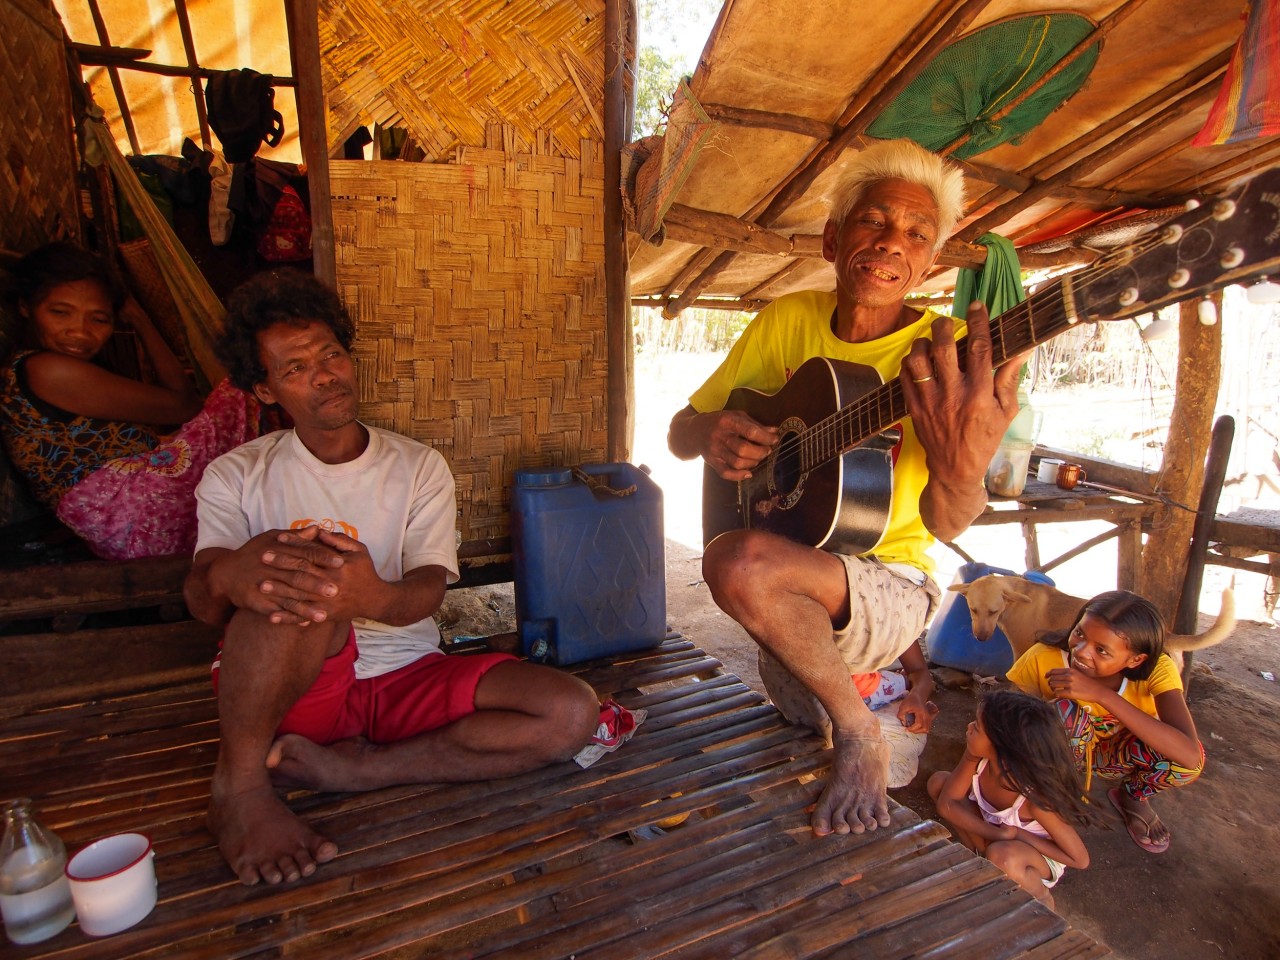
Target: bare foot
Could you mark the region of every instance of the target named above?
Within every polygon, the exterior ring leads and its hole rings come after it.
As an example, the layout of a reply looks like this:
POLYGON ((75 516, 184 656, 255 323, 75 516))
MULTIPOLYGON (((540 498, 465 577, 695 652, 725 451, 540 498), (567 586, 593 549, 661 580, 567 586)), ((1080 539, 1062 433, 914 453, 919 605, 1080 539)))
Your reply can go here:
POLYGON ((312 830, 288 809, 265 782, 261 787, 235 792, 223 791, 215 784, 212 794, 207 819, 209 829, 217 839, 220 851, 243 884, 292 882, 314 873, 318 865, 332 860, 339 852, 336 844, 312 830))
POLYGON ((285 734, 276 739, 269 750, 266 761, 273 782, 324 791, 363 791, 389 785, 381 779, 370 775, 368 760, 378 751, 366 738, 356 737, 321 746, 306 738, 295 734, 285 734))
POLYGON ((839 737, 834 740, 834 763, 828 775, 826 786, 817 803, 812 819, 812 828, 816 835, 859 833, 890 824, 886 792, 890 748, 879 736, 871 737, 839 737))

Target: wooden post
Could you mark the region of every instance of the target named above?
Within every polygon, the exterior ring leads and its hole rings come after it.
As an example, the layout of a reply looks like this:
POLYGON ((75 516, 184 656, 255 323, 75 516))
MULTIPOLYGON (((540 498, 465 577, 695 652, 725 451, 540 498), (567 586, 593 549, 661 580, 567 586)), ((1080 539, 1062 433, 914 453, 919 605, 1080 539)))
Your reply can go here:
MULTIPOLYGON (((1197 502, 1202 485, 1204 460, 1209 446, 1211 422, 1220 380, 1222 323, 1207 328, 1199 322, 1196 300, 1180 303, 1180 342, 1174 406, 1157 487, 1159 492, 1173 502, 1188 504, 1197 502)), ((1142 553, 1142 566, 1135 589, 1149 598, 1171 623, 1179 602, 1195 516, 1179 508, 1168 512, 1167 521, 1152 529, 1142 553)), ((1213 295, 1221 314, 1221 294, 1213 295)))
POLYGON ((312 228, 313 270, 317 277, 330 286, 336 286, 336 268, 327 139, 326 112, 319 49, 317 0, 286 0, 285 8, 293 73, 295 78, 299 134, 308 182, 312 228))
MULTIPOLYGON (((1172 621, 1172 628, 1176 633, 1192 634, 1196 631, 1206 552, 1228 463, 1235 430, 1234 418, 1222 415, 1214 424, 1202 487, 1189 548, 1185 574, 1176 614, 1172 621)), ((1189 663, 1189 652, 1186 658, 1189 663)))
POLYGON ((621 180, 621 152, 629 137, 632 123, 634 82, 635 18, 631 0, 605 0, 604 114, 604 229, 606 302, 608 454, 610 461, 619 462, 629 460, 633 443, 634 417, 634 356, 630 314, 630 302, 625 219, 622 207, 621 180))

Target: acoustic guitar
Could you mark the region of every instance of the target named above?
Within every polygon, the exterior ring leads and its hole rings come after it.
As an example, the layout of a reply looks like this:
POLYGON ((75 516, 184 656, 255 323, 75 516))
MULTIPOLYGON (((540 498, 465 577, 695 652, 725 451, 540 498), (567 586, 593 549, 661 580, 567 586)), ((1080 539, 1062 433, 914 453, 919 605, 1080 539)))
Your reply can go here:
MULTIPOLYGON (((892 494, 892 451, 898 432, 889 430, 908 414, 898 379, 883 383, 872 368, 819 357, 804 362, 782 389, 770 395, 744 387, 732 391, 725 408, 744 411, 760 423, 780 428, 779 443, 746 481, 726 481, 704 465, 703 504, 704 543, 727 530, 754 528, 841 553, 862 554, 877 545, 887 526, 892 494)), ((1155 231, 1077 271, 1049 281, 1031 297, 992 321, 993 361, 995 365, 1082 322, 1123 319, 1274 271, 1280 264, 1280 171, 1279 167, 1256 176, 1228 194, 1206 200, 1155 231)), ((956 342, 962 366, 967 355, 967 335, 956 342)))

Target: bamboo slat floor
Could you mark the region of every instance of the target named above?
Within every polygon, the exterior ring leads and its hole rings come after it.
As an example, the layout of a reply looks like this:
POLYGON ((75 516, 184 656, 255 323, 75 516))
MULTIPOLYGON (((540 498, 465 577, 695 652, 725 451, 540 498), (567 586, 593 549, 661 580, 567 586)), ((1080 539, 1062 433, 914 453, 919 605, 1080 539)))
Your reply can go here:
POLYGON ((190 684, 37 711, 0 720, 0 764, 7 793, 33 796, 40 816, 73 850, 106 833, 138 829, 154 839, 161 902, 141 925, 97 941, 72 928, 35 947, 4 946, 4 956, 74 958, 392 957, 651 958, 969 957, 1050 960, 1105 956, 1108 952, 1018 890, 994 867, 948 840, 944 828, 894 804, 891 827, 858 837, 812 838, 807 815, 830 757, 816 738, 788 725, 764 699, 687 641, 675 636, 654 650, 574 668, 601 693, 650 712, 633 740, 584 771, 570 762, 528 775, 481 784, 391 788, 364 794, 297 794, 289 804, 340 844, 340 856, 303 882, 281 887, 242 887, 223 863, 202 823, 218 735, 214 704, 206 684, 190 684), (653 831, 656 821, 687 813, 684 825, 653 831))

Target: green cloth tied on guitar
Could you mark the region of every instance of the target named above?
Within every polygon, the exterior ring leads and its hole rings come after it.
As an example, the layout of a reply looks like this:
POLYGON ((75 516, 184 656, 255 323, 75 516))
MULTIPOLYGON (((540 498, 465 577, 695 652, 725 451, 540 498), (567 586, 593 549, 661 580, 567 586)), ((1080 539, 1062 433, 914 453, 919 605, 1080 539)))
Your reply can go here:
POLYGON ((987 307, 992 320, 1011 307, 1028 298, 1021 280, 1021 269, 1017 253, 1011 241, 1004 237, 993 233, 984 233, 975 242, 987 248, 987 259, 980 272, 965 268, 958 271, 952 315, 964 319, 969 303, 980 299, 987 307))

